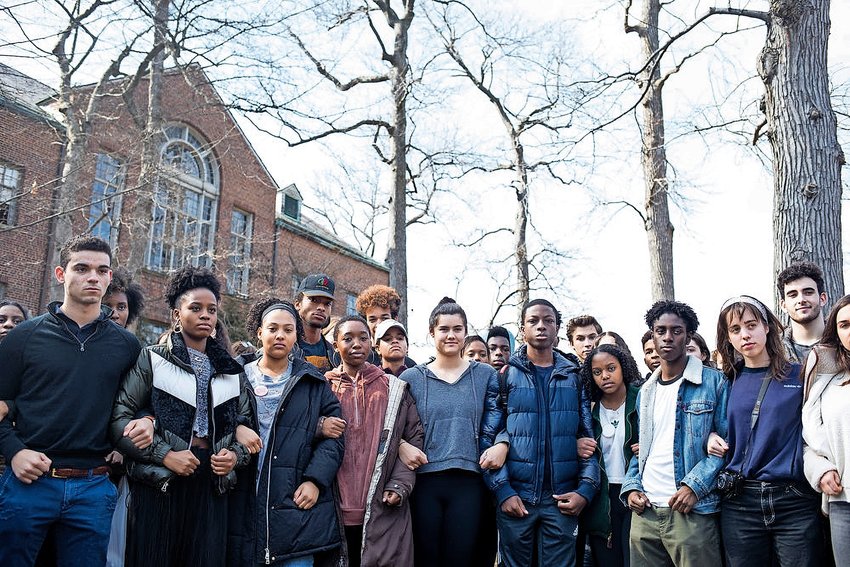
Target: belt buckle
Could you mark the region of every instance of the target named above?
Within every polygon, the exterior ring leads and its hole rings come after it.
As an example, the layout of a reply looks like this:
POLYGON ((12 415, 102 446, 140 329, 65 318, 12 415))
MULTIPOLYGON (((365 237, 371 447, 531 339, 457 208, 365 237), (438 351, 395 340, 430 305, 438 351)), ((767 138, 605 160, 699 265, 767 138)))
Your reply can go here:
POLYGON ((53 478, 61 479, 65 479, 69 478, 69 476, 58 471, 60 469, 52 468, 51 467, 49 476, 53 478))

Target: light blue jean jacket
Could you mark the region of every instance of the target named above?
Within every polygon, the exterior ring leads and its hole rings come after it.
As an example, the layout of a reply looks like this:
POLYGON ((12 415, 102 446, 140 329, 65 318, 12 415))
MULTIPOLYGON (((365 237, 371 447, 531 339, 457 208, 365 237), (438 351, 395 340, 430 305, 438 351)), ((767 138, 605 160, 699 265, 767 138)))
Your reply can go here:
MULTIPOLYGON (((725 439, 727 435, 727 406, 729 385, 725 376, 717 370, 705 367, 697 357, 689 356, 678 393, 674 439, 674 475, 677 486, 688 485, 696 494, 698 501, 693 509, 694 513, 707 514, 719 511, 720 499, 714 488, 717 474, 723 467, 725 459, 707 454, 707 443, 710 432, 716 432, 725 439)), ((661 371, 659 367, 642 387, 637 399, 640 448, 638 458, 632 459, 621 488, 621 499, 626 505, 628 493, 635 490, 643 492, 642 477, 644 467, 652 445, 654 429, 653 411, 657 383, 661 371)))

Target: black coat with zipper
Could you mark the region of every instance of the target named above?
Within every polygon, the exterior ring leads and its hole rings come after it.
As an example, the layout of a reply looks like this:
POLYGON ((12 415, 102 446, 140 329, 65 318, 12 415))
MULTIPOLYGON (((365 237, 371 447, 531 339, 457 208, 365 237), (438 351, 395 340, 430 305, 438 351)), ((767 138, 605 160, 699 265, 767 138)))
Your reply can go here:
MULTIPOLYGON (((317 368, 296 356, 291 362, 292 374, 282 396, 271 431, 263 463, 258 466, 255 456, 251 465, 239 473, 237 488, 232 494, 229 506, 228 565, 237 566, 280 563, 284 560, 306 555, 324 554, 340 548, 342 535, 335 502, 335 478, 343 457, 344 439, 316 438, 318 420, 322 416, 341 416, 340 403, 317 368), (299 485, 309 480, 319 488, 318 500, 310 510, 301 510, 294 504, 293 497, 299 485)), ((244 373, 242 382, 250 397, 256 423, 256 398, 244 373)))
MULTIPOLYGON (((196 408, 196 378, 189 359, 188 351, 180 333, 172 332, 165 343, 147 347, 140 353, 136 364, 124 378, 115 398, 110 433, 119 450, 128 456, 127 462, 128 474, 131 479, 165 491, 168 483, 175 473, 164 466, 163 460, 168 452, 187 450, 191 445, 196 408), (151 411, 156 418, 153 444, 140 451, 123 433, 124 428, 138 413, 151 411)), ((247 449, 235 440, 236 426, 251 419, 250 401, 241 383, 242 368, 217 341, 211 339, 206 342, 206 352, 213 370, 208 389, 209 403, 209 435, 214 455, 223 449, 233 450, 237 457, 236 467, 246 466, 250 459, 247 449)), ((217 478, 216 492, 222 494, 233 488, 236 482, 236 472, 232 472, 217 478)))

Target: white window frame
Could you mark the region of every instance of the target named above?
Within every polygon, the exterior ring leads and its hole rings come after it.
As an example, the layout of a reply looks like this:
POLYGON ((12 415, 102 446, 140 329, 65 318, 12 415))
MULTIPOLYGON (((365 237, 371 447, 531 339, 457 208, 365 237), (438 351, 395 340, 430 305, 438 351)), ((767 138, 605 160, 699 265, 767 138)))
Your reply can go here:
POLYGON ((17 219, 18 200, 23 174, 22 170, 5 163, 0 162, 0 214, 5 207, 6 217, 6 221, 0 220, 0 226, 15 226, 17 219))
POLYGON ((234 208, 231 217, 231 228, 230 251, 226 280, 228 293, 248 296, 248 290, 250 270, 251 244, 253 233, 253 214, 234 208))
POLYGON ((91 234, 107 241, 112 247, 116 246, 119 233, 122 202, 122 195, 110 196, 123 191, 125 182, 125 165, 123 161, 109 154, 103 153, 98 153, 96 162, 95 175, 92 185, 91 203, 89 215, 89 229, 91 234))
POLYGON ((161 149, 161 169, 153 195, 152 219, 145 265, 151 270, 168 272, 189 264, 208 267, 212 266, 220 179, 218 164, 209 145, 186 125, 169 125, 164 130, 166 140, 161 149))

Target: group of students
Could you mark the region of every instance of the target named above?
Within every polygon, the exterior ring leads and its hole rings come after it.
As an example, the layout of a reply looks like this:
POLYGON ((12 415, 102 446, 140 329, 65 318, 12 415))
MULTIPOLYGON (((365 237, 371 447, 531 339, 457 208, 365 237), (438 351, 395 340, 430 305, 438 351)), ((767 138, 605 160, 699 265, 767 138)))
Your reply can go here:
MULTIPOLYGON (((124 275, 113 278, 109 245, 89 236, 65 244, 56 273, 65 297, 34 318, 17 302, 0 301, 0 449, 9 464, 0 479, 0 565, 107 565, 107 545, 117 530, 126 533, 126 550, 109 564, 168 566, 264 565, 492 566, 497 558, 502 566, 583 565, 586 536, 594 565, 820 565, 826 559, 820 510, 828 514, 835 562, 850 559, 850 500, 843 486, 850 435, 850 295, 836 301, 817 344, 795 342, 764 303, 745 294, 725 301, 717 318, 717 369, 702 344, 691 345, 700 321, 686 303, 660 300, 645 313, 644 359, 652 373, 643 377, 623 340, 586 316, 569 321, 567 335, 575 354, 557 350, 562 315, 550 301, 535 298, 522 307, 518 349, 508 331, 494 327, 486 338, 469 335, 466 313, 456 301, 444 297, 430 314, 428 328, 435 350, 431 361, 417 365, 407 357, 407 329, 397 320, 400 298, 390 287, 373 285, 357 301, 358 312, 329 325, 335 285, 323 273, 305 277, 294 301, 269 297, 250 306, 245 329, 258 345, 229 345, 218 314, 222 286, 211 270, 187 266, 172 275, 165 294, 174 324, 158 344, 142 348, 126 328, 143 306, 141 290, 124 275), (109 474, 119 461, 131 483, 125 520, 114 522, 117 492, 109 474), (803 354, 805 368, 788 357, 803 354)), ((802 322, 827 302, 821 277, 810 265, 790 271, 802 322)))

